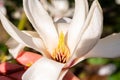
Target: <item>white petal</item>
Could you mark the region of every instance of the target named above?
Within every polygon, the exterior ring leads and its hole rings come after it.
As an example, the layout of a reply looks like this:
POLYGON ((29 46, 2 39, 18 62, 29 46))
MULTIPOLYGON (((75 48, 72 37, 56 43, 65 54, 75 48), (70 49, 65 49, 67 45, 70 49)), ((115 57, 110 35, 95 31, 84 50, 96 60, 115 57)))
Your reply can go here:
MULTIPOLYGON (((19 54, 22 49, 23 50, 26 45, 24 45, 20 43, 19 43, 15 40, 12 38, 11 38, 7 41, 6 45, 9 47, 9 51, 13 56, 15 59, 19 54)), ((43 55, 44 56, 49 57, 48 53, 45 51, 45 49, 44 45, 42 41, 39 37, 39 36, 36 32, 30 31, 21 31, 28 35, 32 37, 34 37, 33 40, 34 44, 39 48, 39 50, 43 55)))
POLYGON ((113 74, 116 70, 117 68, 115 64, 109 64, 105 65, 101 67, 100 68, 98 71, 98 75, 103 76, 105 76, 113 74))
POLYGON ((27 31, 23 30, 22 32, 23 32, 28 35, 32 37, 36 37, 39 38, 40 37, 38 33, 34 31, 27 31))
MULTIPOLYGON (((36 38, 30 36, 18 30, 7 18, 3 15, 1 11, 0 12, 0 17, 2 24, 4 28, 9 34, 12 38, 13 38, 18 42, 22 44, 32 48, 38 51, 39 51, 39 46, 38 48, 34 42, 34 38, 35 40, 36 38)), ((38 40, 40 40, 39 38, 38 40)))
POLYGON ((88 24, 87 21, 85 26, 87 26, 87 27, 81 38, 81 40, 80 40, 75 52, 76 53, 76 57, 81 57, 82 56, 94 47, 97 42, 100 38, 102 32, 103 26, 103 14, 101 13, 101 9, 98 4, 97 1, 93 3, 95 5, 94 10, 91 9, 86 21, 88 20, 89 22, 88 24), (89 17, 90 16, 92 17, 89 17))
POLYGON ((56 19, 55 22, 58 23, 70 23, 71 21, 71 19, 66 17, 62 17, 64 18, 56 19))
POLYGON ((34 31, 21 31, 23 32, 29 36, 31 36, 35 45, 39 48, 39 52, 41 52, 44 56, 48 57, 51 56, 47 53, 49 52, 46 52, 46 47, 45 47, 43 42, 41 38, 42 37, 39 37, 38 33, 34 31))
POLYGON ((8 46, 10 54, 15 58, 17 58, 17 57, 22 50, 24 49, 25 45, 21 44, 20 44, 12 38, 10 38, 6 43, 7 47, 8 46))
POLYGON ((51 4, 48 2, 44 0, 42 1, 44 6, 48 8, 46 9, 50 12, 51 16, 55 17, 53 18, 55 19, 63 17, 66 12, 67 12, 69 8, 69 4, 68 0, 51 0, 51 4))
POLYGON ((69 3, 68 0, 52 0, 51 3, 55 8, 56 9, 60 11, 61 12, 66 12, 67 11, 69 7, 69 3))
POLYGON ((63 80, 64 76, 65 76, 69 69, 65 69, 64 71, 63 69, 60 75, 58 80, 63 80))
POLYGON ((85 21, 88 11, 88 4, 87 0, 75 0, 75 10, 73 18, 71 22, 70 27, 68 34, 68 45, 70 48, 71 50, 72 48, 71 53, 73 51, 75 46, 78 39, 78 36, 80 36, 79 33, 84 30, 82 29, 84 28, 83 25, 85 21))
POLYGON ((56 21, 56 28, 58 32, 59 35, 62 31, 66 37, 66 35, 69 29, 69 24, 71 21, 71 19, 69 18, 63 17, 65 18, 62 18, 56 21))
POLYGON ((93 57, 98 57, 111 58, 120 57, 120 33, 116 34, 114 34, 104 38, 100 40, 92 50, 86 55, 85 56, 86 58, 93 57))
POLYGON ((78 44, 77 44, 76 48, 73 53, 73 55, 71 59, 68 63, 69 63, 75 59, 75 58, 79 58, 81 59, 75 61, 78 61, 73 64, 75 64, 84 59, 85 58, 81 58, 82 56, 88 53, 88 51, 90 51, 95 45, 99 39, 101 35, 102 31, 103 23, 103 15, 102 15, 100 6, 99 6, 97 1, 94 1, 94 2, 91 8, 87 18, 85 26, 87 26, 84 32, 79 40, 78 44))
POLYGON ((29 19, 33 26, 36 30, 43 40, 45 44, 48 49, 48 51, 52 52, 53 48, 55 48, 57 44, 58 39, 58 35, 53 22, 52 19, 44 9, 41 4, 39 0, 23 0, 23 4, 25 12, 28 18, 29 19))
POLYGON ((31 66, 23 75, 22 80, 58 80, 58 78, 61 72, 64 65, 64 64, 59 63, 55 61, 51 60, 48 59, 43 57, 43 58, 40 59, 31 66))
POLYGON ((59 35, 62 31, 64 34, 66 38, 67 36, 67 35, 69 28, 69 24, 67 23, 58 23, 56 24, 56 28, 58 32, 59 35))

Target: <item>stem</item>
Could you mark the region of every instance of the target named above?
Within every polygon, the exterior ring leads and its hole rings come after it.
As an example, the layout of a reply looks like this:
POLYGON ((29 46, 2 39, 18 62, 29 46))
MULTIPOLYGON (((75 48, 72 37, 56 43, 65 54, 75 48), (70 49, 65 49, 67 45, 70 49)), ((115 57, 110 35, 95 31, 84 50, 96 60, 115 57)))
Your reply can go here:
POLYGON ((19 30, 23 30, 25 26, 25 24, 27 21, 27 19, 25 13, 23 11, 22 16, 19 22, 18 27, 19 30))

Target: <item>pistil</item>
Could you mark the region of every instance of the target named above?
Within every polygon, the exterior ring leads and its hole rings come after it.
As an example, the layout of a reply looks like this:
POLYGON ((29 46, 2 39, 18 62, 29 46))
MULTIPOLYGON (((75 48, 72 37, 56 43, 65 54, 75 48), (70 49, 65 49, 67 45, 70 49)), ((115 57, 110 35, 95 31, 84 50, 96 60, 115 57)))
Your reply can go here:
POLYGON ((65 42, 65 38, 63 32, 61 32, 59 38, 58 47, 54 49, 52 56, 53 59, 57 61, 62 63, 66 63, 68 60, 70 56, 70 52, 68 47, 66 46, 65 42))

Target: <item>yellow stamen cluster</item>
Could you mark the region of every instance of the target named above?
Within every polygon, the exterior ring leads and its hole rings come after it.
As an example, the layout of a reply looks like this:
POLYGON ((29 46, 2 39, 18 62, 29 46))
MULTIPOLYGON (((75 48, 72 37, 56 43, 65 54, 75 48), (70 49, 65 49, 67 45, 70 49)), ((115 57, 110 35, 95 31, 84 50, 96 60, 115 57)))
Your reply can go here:
POLYGON ((55 49, 52 55, 52 58, 57 61, 62 63, 66 63, 70 56, 70 52, 68 48, 65 44, 65 39, 63 38, 65 38, 63 33, 61 31, 59 38, 58 47, 56 48, 55 49))

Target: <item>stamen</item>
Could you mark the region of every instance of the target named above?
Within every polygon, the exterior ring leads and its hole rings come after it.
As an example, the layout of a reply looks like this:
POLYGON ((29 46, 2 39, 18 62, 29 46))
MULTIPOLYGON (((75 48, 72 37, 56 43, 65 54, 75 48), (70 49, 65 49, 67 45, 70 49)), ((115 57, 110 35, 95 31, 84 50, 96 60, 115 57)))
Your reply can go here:
POLYGON ((60 35, 58 45, 57 49, 56 47, 52 55, 52 58, 57 61, 62 63, 66 63, 68 60, 70 56, 70 52, 67 46, 65 44, 64 35, 61 31, 60 35))

